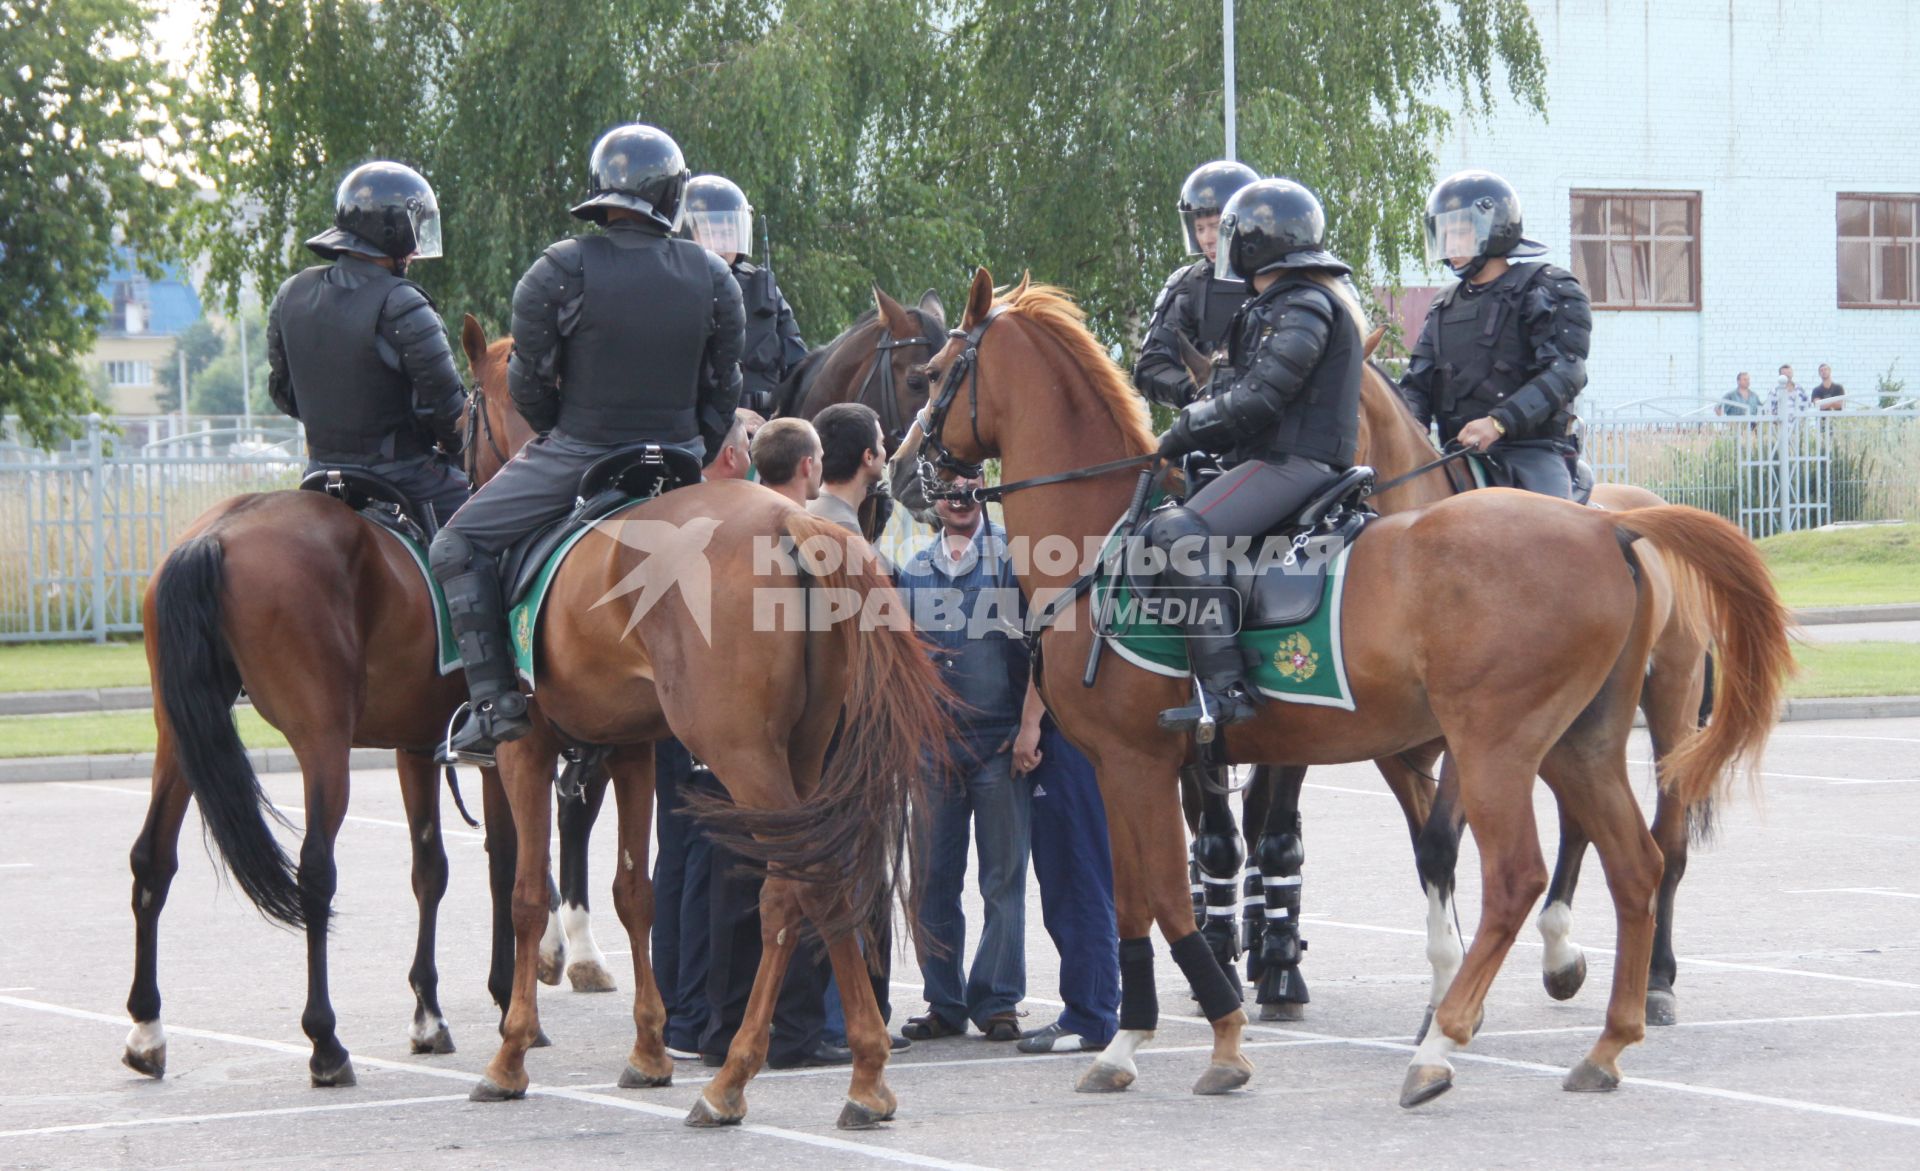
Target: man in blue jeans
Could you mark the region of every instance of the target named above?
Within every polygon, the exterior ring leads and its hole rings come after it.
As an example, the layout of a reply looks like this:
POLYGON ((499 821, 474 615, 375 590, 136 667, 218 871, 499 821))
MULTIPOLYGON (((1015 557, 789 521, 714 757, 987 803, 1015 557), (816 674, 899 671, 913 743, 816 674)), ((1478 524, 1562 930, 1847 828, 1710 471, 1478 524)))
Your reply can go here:
POLYGON ((1031 780, 1031 847, 1033 872, 1039 888, 1045 927, 1060 957, 1059 993, 1065 1008, 1052 1023, 1024 1033, 1017 1047, 1023 1054, 1103 1050, 1117 1029, 1120 989, 1111 854, 1103 803, 1093 765, 1060 732, 1034 690, 1029 686, 1021 726, 1013 747, 1014 770, 1031 780))
MULTIPOLYGON (((970 1020, 992 1041, 1016 1041, 1020 1035, 1017 1008, 1025 993, 1024 919, 1031 785, 1013 774, 1013 746, 1027 689, 1028 659, 1021 631, 1021 598, 1003 532, 987 520, 979 503, 948 500, 935 506, 939 534, 896 575, 918 629, 933 646, 942 677, 956 695, 956 730, 942 774, 930 777, 924 808, 914 810, 930 856, 922 876, 921 922, 926 940, 919 957, 929 1011, 909 1020, 901 1032, 914 1041, 964 1034, 970 1020), (968 860, 970 820, 979 846, 979 883, 985 916, 979 949, 963 982, 962 963, 966 932, 960 897, 968 860)), ((979 480, 958 480, 960 486, 975 486, 979 480)))

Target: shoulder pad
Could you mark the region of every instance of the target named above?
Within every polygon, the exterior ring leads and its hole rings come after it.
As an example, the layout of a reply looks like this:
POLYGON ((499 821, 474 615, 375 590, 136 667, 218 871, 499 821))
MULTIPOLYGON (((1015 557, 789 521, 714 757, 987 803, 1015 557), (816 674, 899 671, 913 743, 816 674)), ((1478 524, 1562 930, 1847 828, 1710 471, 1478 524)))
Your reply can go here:
POLYGON ((412 281, 402 278, 389 293, 384 306, 384 312, 388 317, 396 319, 422 306, 438 311, 437 305, 421 286, 412 281))
POLYGON ((758 273, 762 270, 749 261, 743 259, 736 262, 735 266, 737 274, 743 276, 751 276, 758 273))
POLYGON ((584 252, 587 245, 588 237, 570 237, 550 245, 541 255, 568 275, 578 277, 584 275, 584 252))
POLYGON ((715 277, 722 276, 733 278, 734 274, 728 265, 716 254, 700 246, 689 241, 676 241, 676 243, 683 243, 700 249, 706 259, 709 273, 715 277))
POLYGON ((1334 319, 1337 311, 1332 293, 1314 282, 1302 282, 1289 288, 1276 298, 1274 304, 1284 303, 1289 306, 1310 309, 1330 320, 1334 319))

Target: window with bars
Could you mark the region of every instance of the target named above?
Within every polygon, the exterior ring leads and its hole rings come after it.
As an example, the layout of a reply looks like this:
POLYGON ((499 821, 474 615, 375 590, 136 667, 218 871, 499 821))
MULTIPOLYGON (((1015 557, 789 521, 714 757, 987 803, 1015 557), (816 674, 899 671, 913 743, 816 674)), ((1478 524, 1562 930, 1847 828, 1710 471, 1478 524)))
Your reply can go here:
POLYGON ((1699 191, 1573 191, 1571 196, 1573 272, 1586 288, 1595 308, 1626 310, 1699 310, 1699 191))
POLYGON ((1920 309, 1920 195, 1842 194, 1837 197, 1838 243, 1837 270, 1837 298, 1839 307, 1920 309))

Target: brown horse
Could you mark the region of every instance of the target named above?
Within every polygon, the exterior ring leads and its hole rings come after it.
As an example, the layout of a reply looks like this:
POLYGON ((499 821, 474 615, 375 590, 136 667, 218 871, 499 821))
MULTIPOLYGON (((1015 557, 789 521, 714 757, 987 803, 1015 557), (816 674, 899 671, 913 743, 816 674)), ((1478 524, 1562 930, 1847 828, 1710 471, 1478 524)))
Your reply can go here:
MULTIPOLYGON (((417 1003, 409 1035, 414 1053, 452 1053, 454 1044, 438 1003, 434 951, 436 914, 448 881, 433 753, 465 691, 460 675, 439 675, 432 601, 420 567, 399 540, 328 496, 306 490, 239 495, 199 517, 156 572, 142 602, 158 732, 149 811, 131 852, 136 940, 135 975, 127 1007, 134 1021, 122 1060, 137 1071, 160 1078, 167 1062, 157 977, 158 922, 178 863, 178 840, 190 796, 197 804, 240 887, 268 917, 307 932, 309 993, 301 1025, 314 1044, 309 1068, 314 1086, 352 1085, 355 1075, 328 996, 327 929, 336 882, 334 842, 349 804, 349 752, 354 746, 394 748, 409 829, 420 922, 410 979, 417 1003), (296 868, 262 816, 268 803, 232 721, 231 706, 243 689, 261 716, 285 735, 301 766, 307 825, 296 868)), ((484 787, 495 908, 495 951, 489 987, 504 1011, 511 972, 505 914, 514 843, 498 779, 486 769, 484 787)))
MULTIPOLYGON (((620 865, 613 894, 634 961, 636 1038, 620 1083, 630 1089, 670 1084, 674 1066, 663 1048, 664 1011, 648 960, 653 891, 648 866, 655 743, 673 734, 713 770, 735 804, 702 812, 718 840, 770 867, 760 900, 763 955, 745 1015, 722 1070, 704 1089, 687 1122, 700 1127, 738 1123, 745 1115, 744 1087, 764 1061, 777 987, 808 920, 824 939, 840 984, 855 1066, 841 1127, 868 1128, 892 1116, 896 1103, 882 1076, 890 1043, 863 969, 857 927, 869 928, 885 915, 900 870, 899 845, 924 746, 945 742, 944 691, 916 637, 895 623, 864 632, 852 614, 900 611, 889 582, 864 542, 756 484, 725 480, 680 488, 604 520, 578 542, 551 582, 537 639, 535 731, 499 749, 499 766, 520 845, 511 910, 517 945, 514 983, 500 1048, 473 1094, 478 1101, 517 1097, 526 1092, 525 1052, 538 1035, 536 980, 540 937, 547 920, 548 819, 554 761, 564 743, 613 748, 607 763, 618 808, 620 865), (825 620, 797 625, 770 619, 780 600, 829 603, 825 620), (819 564, 779 552, 784 542, 821 554, 819 564), (822 762, 844 711, 844 724, 831 767, 822 762)), ((497 373, 477 387, 481 410, 498 420, 507 407, 497 373)))
MULTIPOLYGON (((1518 491, 1479 491, 1375 522, 1351 551, 1344 577, 1342 635, 1354 709, 1272 703, 1222 737, 1228 761, 1311 764, 1381 759, 1446 740, 1457 775, 1459 801, 1481 851, 1484 882, 1480 929, 1410 1066, 1400 1100, 1413 1106, 1451 1087, 1450 1051, 1468 1043, 1491 981, 1545 881, 1529 792, 1540 775, 1591 836, 1606 868, 1618 922, 1616 970, 1604 1031, 1564 1084, 1575 1091, 1616 1088, 1620 1051, 1644 1037, 1645 993, 1661 858, 1630 791, 1625 748, 1649 653, 1671 603, 1671 574, 1693 574, 1708 598, 1722 660, 1722 713, 1668 756, 1662 780, 1688 806, 1703 800, 1763 747, 1790 660, 1786 616, 1756 550, 1736 528, 1699 510, 1670 506, 1609 515, 1518 491), (1665 554, 1657 563, 1635 557, 1631 543, 1643 540, 1665 554)), ((1188 941, 1194 935, 1175 778, 1193 750, 1187 738, 1159 730, 1156 713, 1187 701, 1187 684, 1106 658, 1092 689, 1078 681, 1093 635, 1084 596, 1043 636, 1040 687, 1061 728, 1094 761, 1110 820, 1122 962, 1122 1031, 1081 1080, 1082 1090, 1121 1090, 1136 1078, 1132 1053, 1151 1036, 1156 1014, 1148 927, 1156 922, 1196 989, 1225 983, 1211 952, 1188 941)), ((910 490, 921 448, 946 468, 998 456, 1008 483, 1130 458, 1145 459, 1155 446, 1139 401, 1062 293, 1025 283, 997 301, 986 271, 976 273, 960 332, 932 362, 928 374, 940 386, 917 437, 895 459, 895 488, 910 490)), ((1004 507, 1009 534, 1027 538, 1097 539, 1127 507, 1127 479, 1110 473, 1008 493, 1004 507)), ((1217 1094, 1244 1084, 1253 1069, 1239 1044, 1246 1014, 1213 998, 1214 1058, 1194 1091, 1217 1094)), ((1048 597, 1074 583, 1076 566, 1063 571, 1038 558, 1021 577, 1024 590, 1048 597)))
POLYGON ((945 307, 935 290, 927 289, 914 307, 907 308, 876 286, 872 289, 875 306, 827 344, 814 349, 791 371, 777 392, 775 414, 810 419, 826 407, 841 402, 863 402, 879 414, 889 453, 894 450, 928 395, 925 380, 915 374, 945 342, 945 307))

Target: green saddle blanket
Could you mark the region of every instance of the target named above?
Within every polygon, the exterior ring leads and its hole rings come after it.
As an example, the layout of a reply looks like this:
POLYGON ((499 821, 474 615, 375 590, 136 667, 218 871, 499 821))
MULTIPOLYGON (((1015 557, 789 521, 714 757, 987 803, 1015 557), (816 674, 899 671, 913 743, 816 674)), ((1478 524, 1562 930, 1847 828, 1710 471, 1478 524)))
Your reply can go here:
POLYGON ((553 578, 564 560, 581 539, 606 521, 619 516, 632 506, 647 501, 635 499, 579 526, 546 557, 520 602, 513 606, 509 614, 509 625, 516 668, 531 690, 535 684, 535 657, 537 632, 542 608, 553 578))
POLYGON ((428 588, 434 610, 438 673, 443 676, 459 670, 463 667, 443 590, 430 570, 427 549, 417 541, 386 525, 374 521, 374 527, 402 545, 410 555, 428 588))
MULTIPOLYGON (((1275 700, 1355 710, 1343 658, 1341 615, 1346 563, 1352 547, 1348 544, 1335 555, 1323 576, 1321 603, 1311 618, 1294 625, 1244 630, 1239 637, 1257 664, 1250 681, 1266 696, 1275 700)), ((1129 663, 1156 674, 1186 679, 1191 672, 1180 627, 1156 621, 1142 610, 1124 574, 1108 573, 1095 582, 1092 593, 1092 613, 1108 613, 1107 646, 1129 663), (1106 600, 1110 590, 1113 596, 1110 610, 1106 600)))

